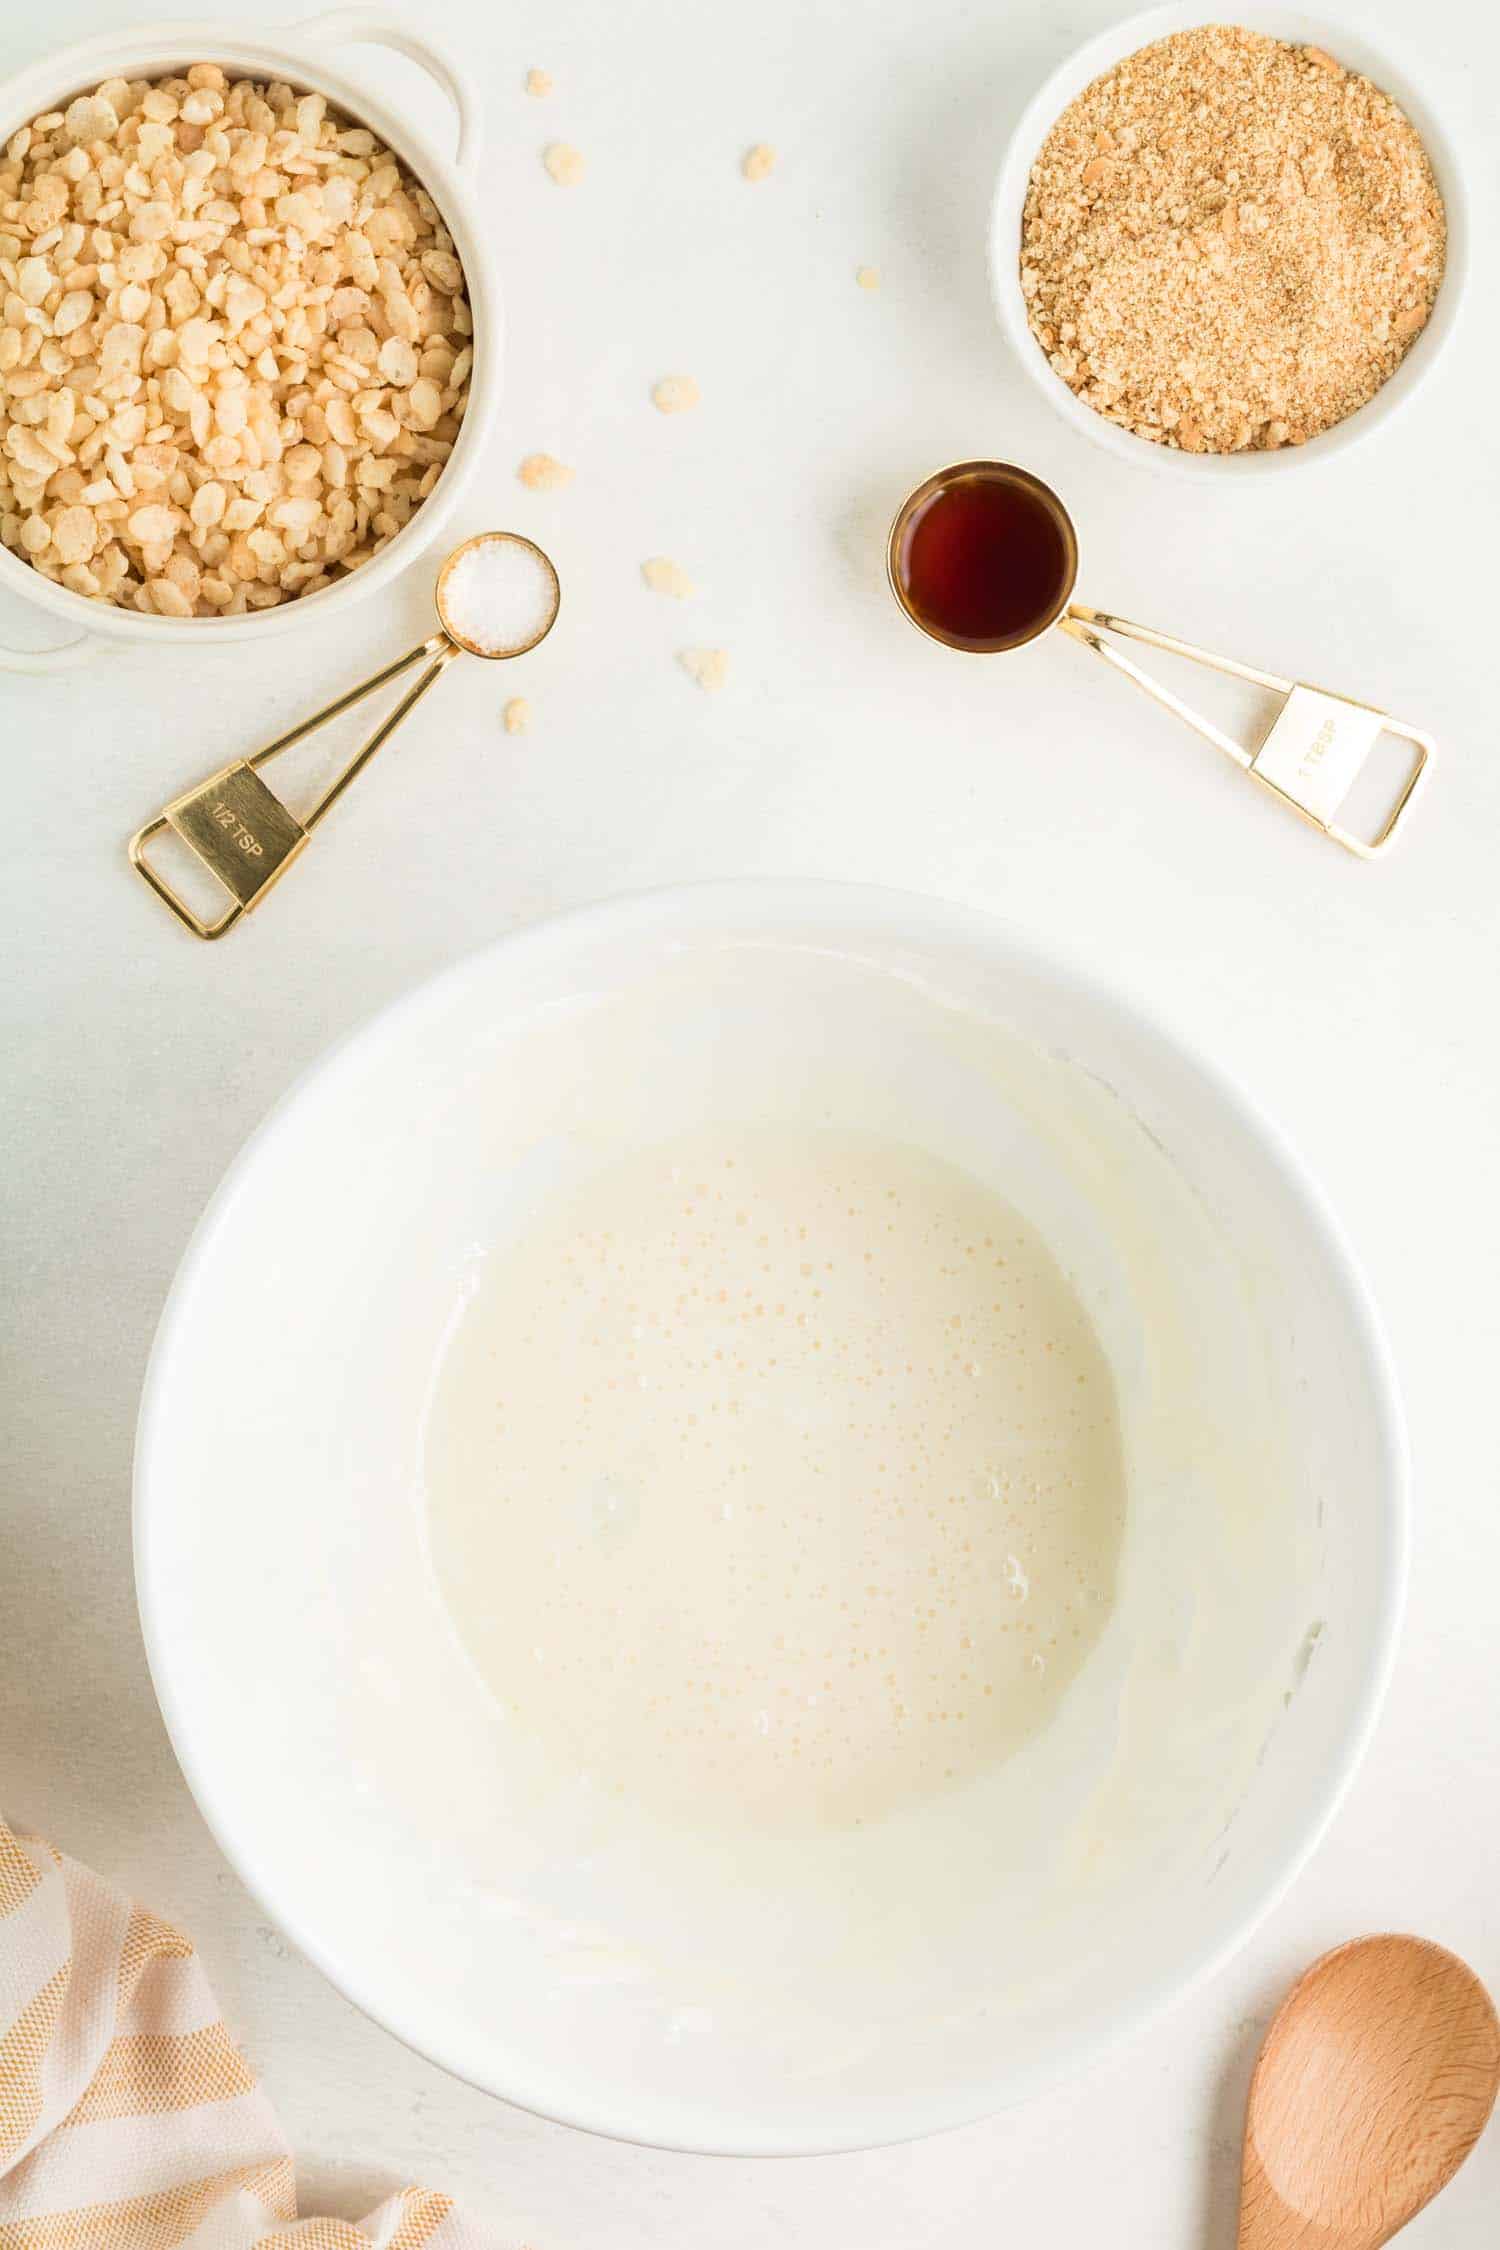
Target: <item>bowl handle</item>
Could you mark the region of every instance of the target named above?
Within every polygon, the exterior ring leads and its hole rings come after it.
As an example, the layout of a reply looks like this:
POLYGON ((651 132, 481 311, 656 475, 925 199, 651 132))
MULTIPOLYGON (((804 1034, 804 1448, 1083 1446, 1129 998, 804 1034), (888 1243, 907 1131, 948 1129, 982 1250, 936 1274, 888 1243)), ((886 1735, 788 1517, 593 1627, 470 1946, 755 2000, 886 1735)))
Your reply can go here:
POLYGON ((472 176, 477 166, 480 137, 479 112, 465 88, 459 67, 430 42, 406 29, 395 17, 379 7, 352 4, 283 27, 291 37, 320 46, 366 43, 383 46, 418 64, 447 96, 456 114, 457 134, 454 161, 459 169, 472 176))
POLYGON ((37 650, 11 648, 0 643, 0 671, 31 674, 44 674, 69 668, 97 657, 107 644, 103 638, 87 632, 74 640, 37 650))

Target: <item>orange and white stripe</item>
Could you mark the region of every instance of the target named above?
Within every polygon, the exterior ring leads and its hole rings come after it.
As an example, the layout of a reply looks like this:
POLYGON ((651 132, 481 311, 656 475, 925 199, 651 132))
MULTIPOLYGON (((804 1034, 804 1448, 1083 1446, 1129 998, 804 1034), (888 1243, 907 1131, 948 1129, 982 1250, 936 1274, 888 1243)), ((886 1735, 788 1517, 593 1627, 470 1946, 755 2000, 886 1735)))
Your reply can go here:
POLYGON ((341 2220, 297 2217, 292 2159, 270 2106, 222 2019, 190 1941, 148 1911, 127 1904, 88 1871, 0 1819, 0 2250, 486 2250, 486 2242, 440 2194, 412 2188, 390 2198, 357 2227, 341 2220))

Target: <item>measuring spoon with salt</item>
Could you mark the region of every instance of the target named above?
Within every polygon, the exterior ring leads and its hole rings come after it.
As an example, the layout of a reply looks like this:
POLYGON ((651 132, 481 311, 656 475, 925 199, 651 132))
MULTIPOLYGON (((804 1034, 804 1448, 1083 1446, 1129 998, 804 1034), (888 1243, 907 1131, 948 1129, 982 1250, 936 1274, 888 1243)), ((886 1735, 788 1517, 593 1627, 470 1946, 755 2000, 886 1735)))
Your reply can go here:
POLYGON ((130 862, 185 927, 202 940, 219 938, 255 906, 306 845, 311 832, 455 657, 464 652, 487 659, 511 659, 537 648, 557 619, 561 597, 558 575, 548 556, 530 540, 511 532, 482 532, 448 555, 436 580, 435 599, 440 629, 414 648, 244 760, 234 762, 175 800, 131 838, 130 862), (260 777, 260 767, 426 658, 426 668, 304 816, 295 816, 260 777), (216 920, 206 923, 150 863, 145 848, 166 830, 176 833, 229 895, 230 904, 216 920))

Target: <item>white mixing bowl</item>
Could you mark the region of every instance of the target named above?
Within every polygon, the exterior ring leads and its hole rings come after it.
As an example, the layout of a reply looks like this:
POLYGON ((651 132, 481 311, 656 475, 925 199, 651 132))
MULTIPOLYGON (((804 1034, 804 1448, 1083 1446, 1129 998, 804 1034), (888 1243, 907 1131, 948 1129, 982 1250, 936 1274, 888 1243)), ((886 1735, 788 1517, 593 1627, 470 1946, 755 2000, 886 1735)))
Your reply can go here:
POLYGON ((346 1994, 413 2046, 478 2085, 560 2119, 648 2143, 745 2154, 833 2150, 911 2137, 988 2112, 1059 2076, 1182 1992, 1243 1940, 1313 1849, 1366 1742, 1392 1657, 1404 1568, 1407 1469, 1395 1385, 1370 1299, 1322 1197, 1253 1104, 1117 994, 1048 959, 979 912, 879 891, 805 883, 745 883, 668 892, 567 916, 496 944, 416 992, 338 1048, 279 1106, 234 1165, 193 1239, 165 1311, 144 1392, 137 1456, 136 1572, 151 1669, 177 1752, 206 1819, 263 1906, 346 1994), (712 1118, 855 1124, 918 1142, 991 1181, 1041 1229, 1091 1312, 1115 1375, 1132 1491, 1117 1609, 1047 1731, 993 1775, 856 1834, 755 1846, 660 1829, 537 1768, 535 1747, 488 1695, 449 1627, 429 1565, 423 1516, 422 1431, 435 1368, 476 1266, 552 1188, 618 1152, 712 1118))

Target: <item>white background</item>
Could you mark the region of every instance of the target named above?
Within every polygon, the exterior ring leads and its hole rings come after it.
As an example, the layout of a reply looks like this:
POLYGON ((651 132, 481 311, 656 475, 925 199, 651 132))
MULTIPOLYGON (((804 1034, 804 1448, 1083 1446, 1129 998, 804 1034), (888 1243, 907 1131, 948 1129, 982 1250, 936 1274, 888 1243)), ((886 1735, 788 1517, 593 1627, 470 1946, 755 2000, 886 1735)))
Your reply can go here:
MULTIPOLYGON (((1484 136, 1500 59, 1492 10, 1370 0, 1361 30, 1400 49, 1469 149, 1481 257, 1451 357, 1403 417, 1331 466, 1227 491, 1184 489, 1081 444, 1008 363, 985 299, 983 215, 1006 119, 1041 71, 1113 14, 1106 0, 1038 10, 990 1, 708 0, 409 0, 408 15, 461 51, 488 116, 484 198, 508 287, 512 346, 505 404, 464 530, 510 524, 551 549, 567 590, 563 623, 523 676, 467 662, 454 669, 256 919, 215 949, 192 944, 127 871, 122 839, 179 787, 260 742, 427 628, 428 567, 338 625, 278 640, 268 661, 217 648, 167 666, 132 656, 52 681, 0 682, 6 755, 7 1357, 0 1785, 9 1808, 188 1926, 299 2147, 308 2203, 357 2212, 393 2177, 447 2186, 535 2249, 892 2250, 1018 2242, 1230 2250, 1242 2095, 1260 2028, 1290 1977, 1324 1946, 1367 1928, 1410 1927, 1456 1946, 1500 1988, 1500 1694, 1497 1690, 1500 1061, 1495 1008, 1500 782, 1495 716, 1494 190, 1484 136), (758 871, 873 879, 981 903, 1126 986, 1262 1097, 1330 1185, 1383 1301, 1407 1393, 1416 1460, 1416 1560, 1401 1664, 1374 1750, 1314 1867, 1236 1965, 1158 2028, 1050 2100, 915 2148, 831 2159, 757 2163, 671 2157, 571 2135, 453 2083, 347 2007, 266 1925, 208 1839, 168 1752, 137 1641, 127 1514, 135 1400, 158 1308, 191 1225, 244 1134, 327 1042, 419 978, 528 918, 629 887, 758 871), (947 458, 1013 457, 1057 482, 1079 523, 1084 597, 1400 711, 1437 732, 1444 757, 1405 847, 1384 867, 1361 865, 1274 808, 1201 744, 1060 636, 988 663, 939 652, 898 619, 881 582, 881 532, 904 488, 947 458), (644 592, 637 567, 651 553, 675 557, 703 589, 682 607, 644 592), (520 456, 543 447, 577 467, 570 490, 534 497, 513 480, 520 456), (730 651, 730 684, 712 700, 672 660, 689 643, 730 651), (698 377, 698 413, 660 418, 647 393, 669 371, 698 377), (554 136, 585 152, 585 184, 559 191, 538 162, 554 136), (738 158, 759 138, 780 151, 774 179, 746 186, 738 158), (535 710, 529 737, 501 732, 501 701, 524 688, 535 710), (523 93, 528 65, 556 75, 549 103, 523 93)), ((1428 2250, 1491 2250, 1500 2191, 1500 2127, 1410 2239, 1428 2250)), ((0 14, 0 68, 118 20, 115 0, 0 14)))

